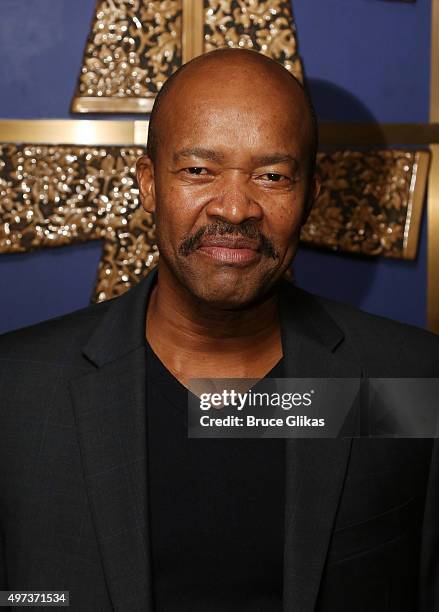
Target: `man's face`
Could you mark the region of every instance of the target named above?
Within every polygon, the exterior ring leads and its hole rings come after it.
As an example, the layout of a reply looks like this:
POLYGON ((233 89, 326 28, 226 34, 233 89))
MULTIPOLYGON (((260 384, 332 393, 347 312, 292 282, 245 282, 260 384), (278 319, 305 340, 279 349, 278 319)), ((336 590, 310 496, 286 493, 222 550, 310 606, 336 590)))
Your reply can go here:
POLYGON ((160 125, 165 126, 153 168, 149 161, 139 165, 139 179, 144 207, 155 212, 157 239, 161 261, 190 293, 202 300, 218 307, 234 309, 248 305, 263 295, 284 273, 296 252, 310 185, 308 173, 309 125, 301 92, 297 90, 297 108, 286 102, 285 93, 277 99, 275 92, 263 91, 256 98, 245 85, 215 91, 207 84, 191 96, 188 86, 175 99, 175 108, 168 108, 160 125))

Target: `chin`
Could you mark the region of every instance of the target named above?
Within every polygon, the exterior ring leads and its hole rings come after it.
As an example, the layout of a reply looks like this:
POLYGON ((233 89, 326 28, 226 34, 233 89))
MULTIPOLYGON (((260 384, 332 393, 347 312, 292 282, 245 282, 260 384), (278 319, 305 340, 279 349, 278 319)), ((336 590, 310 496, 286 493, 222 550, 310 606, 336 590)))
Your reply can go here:
POLYGON ((234 283, 229 286, 225 283, 217 284, 207 280, 202 284, 198 285, 198 283, 189 287, 189 289, 194 296, 204 304, 216 309, 225 310, 238 310, 243 309, 257 302, 266 293, 262 289, 262 285, 255 286, 243 286, 242 281, 237 287, 234 283))
POLYGON ((234 268, 210 269, 185 265, 173 267, 173 274, 188 293, 204 305, 223 310, 235 310, 244 309, 258 302, 265 297, 276 282, 280 270, 247 270, 234 268))
POLYGON ((199 298, 205 305, 217 310, 232 311, 236 311, 243 310, 251 306, 254 300, 250 299, 240 299, 235 296, 231 297, 211 296, 200 296, 199 298))

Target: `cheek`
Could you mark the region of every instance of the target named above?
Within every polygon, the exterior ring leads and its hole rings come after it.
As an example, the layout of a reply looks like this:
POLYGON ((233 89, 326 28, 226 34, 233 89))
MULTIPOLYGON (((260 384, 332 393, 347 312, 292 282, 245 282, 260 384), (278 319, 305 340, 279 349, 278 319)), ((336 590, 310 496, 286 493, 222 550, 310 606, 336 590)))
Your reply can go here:
POLYGON ((269 223, 272 236, 279 248, 287 250, 292 244, 295 238, 299 235, 303 211, 303 207, 293 202, 290 201, 277 207, 276 214, 271 216, 269 223))
POLYGON ((178 241, 189 233, 195 222, 197 216, 197 212, 192 200, 185 191, 177 186, 171 184, 165 189, 161 189, 157 191, 156 212, 156 220, 157 234, 163 236, 172 241, 178 241))

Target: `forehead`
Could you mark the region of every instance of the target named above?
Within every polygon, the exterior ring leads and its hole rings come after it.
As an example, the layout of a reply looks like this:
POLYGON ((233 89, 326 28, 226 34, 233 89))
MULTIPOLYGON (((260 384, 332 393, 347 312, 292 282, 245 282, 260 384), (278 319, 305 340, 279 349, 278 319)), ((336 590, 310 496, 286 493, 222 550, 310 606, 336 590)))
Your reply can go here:
POLYGON ((266 82, 258 76, 247 73, 247 77, 234 81, 231 74, 228 80, 219 83, 212 79, 189 80, 168 95, 159 122, 159 140, 163 149, 170 153, 181 147, 193 147, 220 148, 230 150, 284 150, 300 156, 308 147, 310 132, 309 112, 303 94, 294 82, 288 87, 281 87, 275 82, 266 82))

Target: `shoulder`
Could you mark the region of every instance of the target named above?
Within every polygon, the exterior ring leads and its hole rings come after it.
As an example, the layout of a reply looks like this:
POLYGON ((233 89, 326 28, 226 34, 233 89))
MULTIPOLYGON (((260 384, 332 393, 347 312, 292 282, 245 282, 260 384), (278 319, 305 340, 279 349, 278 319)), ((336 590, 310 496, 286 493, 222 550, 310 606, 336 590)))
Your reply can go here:
POLYGON ((322 308, 331 318, 343 333, 345 341, 357 355, 364 364, 381 365, 386 362, 389 371, 394 370, 400 372, 406 371, 406 376, 424 376, 439 375, 439 336, 421 328, 384 317, 368 313, 350 305, 318 296, 299 289, 300 299, 309 305, 314 304, 314 308, 322 308))
POLYGON ((41 363, 49 363, 59 364, 64 362, 74 364, 79 358, 81 349, 98 323, 107 311, 113 299, 108 301, 90 305, 82 309, 51 319, 0 335, 0 362, 9 361, 17 362, 24 361, 37 361, 41 363))
POLYGON ((416 326, 410 324, 404 323, 382 316, 369 313, 353 306, 317 296, 315 296, 316 300, 326 309, 339 326, 343 328, 346 333, 353 333, 375 338, 391 338, 397 341, 408 341, 422 344, 435 348, 439 347, 439 336, 431 332, 416 326))

